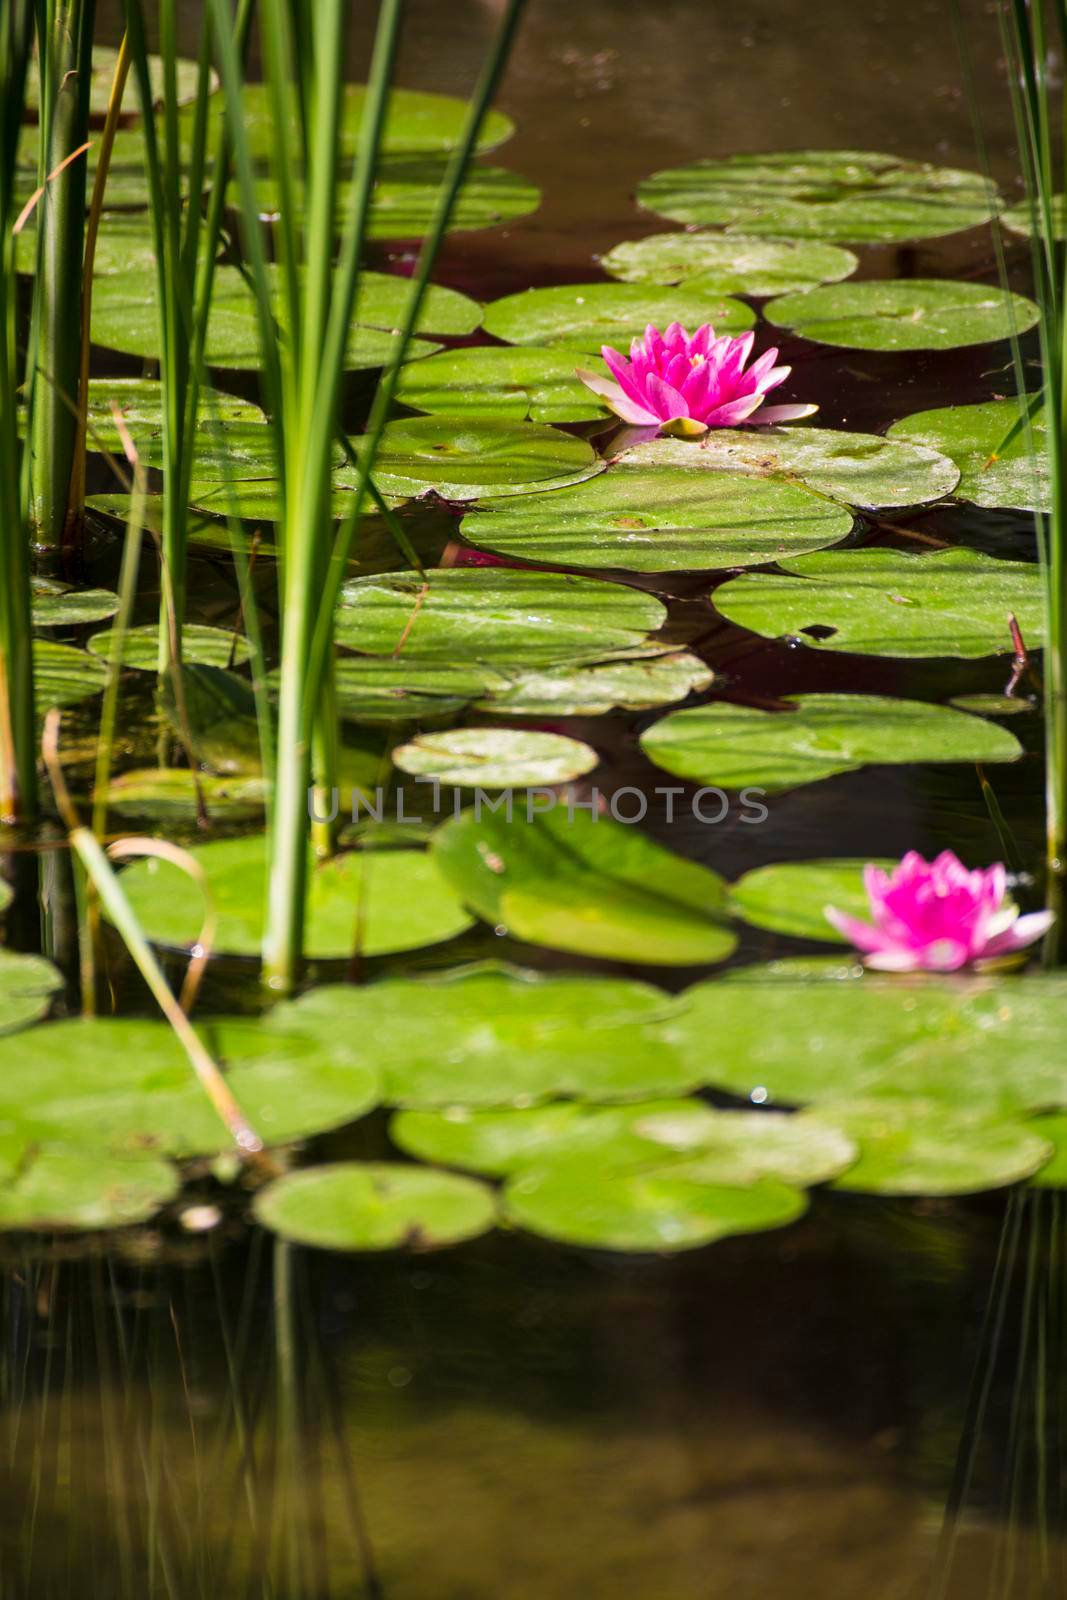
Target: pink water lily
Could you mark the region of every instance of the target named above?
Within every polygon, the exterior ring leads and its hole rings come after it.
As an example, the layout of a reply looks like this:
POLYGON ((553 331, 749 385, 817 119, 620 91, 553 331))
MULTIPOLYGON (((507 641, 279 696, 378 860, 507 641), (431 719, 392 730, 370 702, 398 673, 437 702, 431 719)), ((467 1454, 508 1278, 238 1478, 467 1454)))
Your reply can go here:
POLYGON ((649 324, 643 337, 632 340, 629 360, 607 345, 601 353, 616 382, 578 368, 577 374, 586 386, 606 401, 611 410, 625 422, 685 437, 698 437, 713 428, 738 426, 743 423, 774 424, 809 416, 818 408, 813 405, 764 406, 765 395, 789 377, 790 366, 776 366, 777 348, 768 350, 746 369, 756 336, 751 331, 737 338, 726 336, 716 339, 711 324, 703 324, 691 337, 677 321, 662 334, 649 324))
POLYGON ((1019 951, 1040 938, 1053 922, 1053 913, 1045 911, 1022 916, 1007 896, 1005 865, 970 871, 947 849, 932 862, 910 851, 890 874, 870 864, 865 868, 864 879, 873 921, 869 924, 830 907, 825 908, 826 919, 862 953, 867 967, 890 971, 952 971, 1019 951))

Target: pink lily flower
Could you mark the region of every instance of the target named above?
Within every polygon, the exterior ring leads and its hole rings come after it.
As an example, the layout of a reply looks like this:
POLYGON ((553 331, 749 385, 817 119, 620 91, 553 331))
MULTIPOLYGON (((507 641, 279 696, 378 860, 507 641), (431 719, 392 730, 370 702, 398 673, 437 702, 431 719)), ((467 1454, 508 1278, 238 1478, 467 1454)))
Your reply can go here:
POLYGON ((616 382, 578 368, 576 373, 585 385, 606 401, 611 410, 625 422, 684 437, 699 437, 712 428, 737 426, 751 419, 756 424, 774 424, 809 416, 818 409, 813 405, 764 406, 765 395, 789 377, 791 367, 775 366, 778 348, 768 350, 745 370, 756 337, 751 331, 737 338, 726 336, 716 339, 711 324, 703 324, 691 337, 676 321, 662 334, 650 324, 643 337, 632 341, 629 361, 613 348, 604 345, 602 355, 616 382))
POLYGON ((1006 873, 1003 863, 970 872, 951 851, 944 851, 931 863, 916 852, 908 852, 891 874, 868 864, 863 874, 874 923, 869 924, 827 906, 824 915, 862 953, 867 967, 889 971, 952 971, 1019 951, 1040 938, 1052 923, 1055 914, 1046 911, 1020 916, 1018 908, 1006 897, 1006 873))

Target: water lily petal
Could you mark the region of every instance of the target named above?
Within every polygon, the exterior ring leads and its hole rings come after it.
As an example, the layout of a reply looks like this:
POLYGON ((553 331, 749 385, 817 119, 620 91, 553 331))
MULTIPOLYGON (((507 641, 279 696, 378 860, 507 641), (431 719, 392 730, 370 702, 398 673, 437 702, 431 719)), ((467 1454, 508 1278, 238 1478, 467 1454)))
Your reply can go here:
POLYGON ((1024 948, 1042 938, 1055 920, 1055 912, 1047 910, 1018 917, 1007 930, 989 940, 980 954, 984 959, 1024 948))
POLYGON ((624 421, 638 425, 658 424, 661 419, 649 409, 638 405, 626 395, 618 384, 581 369, 576 369, 576 374, 586 387, 606 401, 611 410, 624 421))
POLYGON ((752 419, 755 424, 770 425, 801 419, 815 414, 819 408, 814 404, 784 404, 775 406, 762 406, 752 419))

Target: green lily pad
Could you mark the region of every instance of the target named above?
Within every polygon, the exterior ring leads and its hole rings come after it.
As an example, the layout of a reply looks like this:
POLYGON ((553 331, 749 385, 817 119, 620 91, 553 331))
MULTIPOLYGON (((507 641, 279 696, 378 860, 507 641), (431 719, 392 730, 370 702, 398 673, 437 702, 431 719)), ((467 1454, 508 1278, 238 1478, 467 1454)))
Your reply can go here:
POLYGON ((419 661, 533 665, 598 660, 611 653, 638 650, 666 618, 666 608, 653 597, 630 587, 557 574, 500 569, 453 568, 430 571, 424 580, 410 571, 363 578, 345 584, 336 620, 337 642, 363 652, 382 655, 407 654, 419 661))
POLYGON ((935 1101, 883 1099, 825 1104, 822 1110, 860 1144, 860 1159, 836 1180, 835 1187, 857 1192, 898 1195, 948 1195, 972 1193, 1006 1186, 1032 1175, 1048 1161, 1054 1147, 1025 1123, 995 1120, 963 1109, 950 1110, 935 1101))
MULTIPOLYGON (((249 661, 252 652, 248 639, 229 630, 196 624, 186 624, 182 630, 182 655, 184 663, 224 668, 249 661)), ((123 642, 122 664, 127 668, 154 672, 158 671, 159 633, 158 623, 137 626, 126 630, 123 642)), ((112 648, 112 629, 91 635, 86 648, 94 655, 109 660, 112 648)))
POLYGON ((181 1189, 178 1175, 171 1163, 147 1154, 110 1155, 52 1145, 29 1149, 10 1178, 0 1181, 0 1230, 90 1230, 117 1227, 147 1221, 181 1189))
POLYGON ((663 437, 631 447, 618 458, 620 466, 639 469, 676 467, 748 475, 799 484, 849 506, 876 507, 925 504, 955 491, 959 474, 954 461, 919 442, 906 445, 874 435, 800 426, 758 429, 714 429, 699 443, 663 437))
POLYGON ((210 818, 230 822, 258 817, 262 813, 268 797, 268 785, 261 776, 219 776, 209 773, 198 774, 196 783, 189 769, 148 768, 129 771, 114 779, 108 787, 107 802, 110 810, 119 814, 145 818, 161 824, 195 821, 198 815, 197 788, 210 818))
MULTIPOLYGON (((111 1017, 54 1022, 0 1038, 0 1126, 12 1128, 28 1144, 51 1140, 91 1152, 96 1157, 145 1151, 182 1157, 232 1149, 232 1138, 199 1083, 176 1035, 164 1021, 111 1017)), ((266 1143, 290 1142, 347 1123, 366 1112, 378 1099, 378 1078, 372 1067, 343 1039, 315 1039, 275 1026, 269 1029, 250 1019, 213 1019, 196 1022, 197 1031, 215 1061, 225 1069, 227 1083, 249 1121, 266 1143)))
POLYGON ((1028 413, 1032 397, 1026 396, 920 412, 901 419, 888 430, 890 437, 928 446, 953 459, 961 473, 955 492, 957 498, 991 508, 1006 507, 1045 512, 1051 509, 1047 425, 1042 406, 1005 446, 1009 433, 1028 413))
MULTIPOLYGON (((450 939, 470 926, 471 920, 427 853, 417 850, 398 849, 347 853, 309 868, 305 950, 309 959, 347 959, 358 945, 364 955, 374 956, 408 950, 450 939)), ((217 953, 258 957, 262 944, 269 840, 262 834, 201 844, 192 852, 208 878, 219 916, 214 948, 217 953)), ((152 858, 135 862, 123 872, 121 885, 148 938, 167 946, 187 948, 197 941, 205 912, 201 893, 194 880, 167 862, 152 858)))
POLYGON ((575 374, 575 353, 551 348, 481 346, 442 352, 404 370, 397 393, 398 400, 417 411, 463 418, 530 420, 541 423, 564 423, 599 419, 611 413, 575 374))
MULTIPOLYGON (((823 908, 830 906, 851 917, 869 920, 870 908, 862 877, 867 860, 836 859, 772 863, 748 872, 731 887, 731 904, 735 914, 751 925, 799 938, 819 940, 835 944, 848 943, 826 917, 823 908)), ((897 866, 897 862, 879 858, 872 863, 888 871, 897 866)))
POLYGON ((47 640, 36 639, 33 643, 34 685, 37 711, 42 715, 52 707, 75 704, 102 691, 107 679, 107 666, 84 650, 47 640))
POLYGON ((783 712, 772 712, 720 701, 667 714, 641 736, 642 750, 655 765, 681 778, 730 790, 756 786, 766 792, 780 792, 873 763, 964 761, 996 762, 1016 760, 1023 750, 1008 730, 958 710, 924 702, 868 695, 815 693, 785 697, 783 712))
POLYGON ((572 804, 548 810, 516 811, 512 819, 498 812, 452 818, 435 832, 433 856, 456 892, 486 920, 531 943, 610 959, 660 965, 721 961, 735 948, 736 938, 725 922, 725 886, 717 874, 672 854, 638 830, 603 817, 592 817, 572 804))
POLYGON ((504 1217, 530 1232, 567 1244, 618 1251, 667 1253, 708 1244, 722 1238, 784 1226, 800 1217, 806 1208, 804 1192, 770 1180, 744 1187, 719 1187, 686 1176, 683 1171, 601 1174, 579 1161, 525 1170, 507 1184, 503 1201, 504 1217))
MULTIPOLYGON (((144 137, 140 127, 119 128, 116 133, 108 174, 105 201, 108 217, 128 208, 147 209, 151 197, 145 166, 144 137)), ((38 186, 37 154, 38 128, 25 126, 20 139, 16 175, 16 192, 18 205, 28 200, 38 186)), ((95 136, 85 156, 87 201, 91 195, 95 179, 101 140, 95 136)), ((152 255, 148 259, 144 253, 144 244, 132 246, 145 271, 154 272, 154 247, 148 245, 152 255)), ((35 246, 30 244, 19 260, 19 271, 34 272, 35 246)), ((183 170, 179 175, 179 189, 184 200, 188 189, 187 173, 183 170)), ((151 233, 148 218, 142 215, 140 234, 151 233)), ((135 263, 132 255, 125 263, 125 271, 129 272, 135 263)), ((100 230, 102 234, 110 225, 105 222, 100 230)), ((130 103, 136 104, 135 91, 130 103)))
POLYGON ((531 669, 515 674, 506 685, 491 689, 486 697, 476 702, 477 708, 491 713, 524 716, 588 716, 604 714, 614 709, 639 710, 680 700, 710 687, 715 675, 696 655, 682 651, 647 660, 621 660, 586 666, 531 669))
POLYGON ((603 344, 626 346, 633 337, 640 337, 651 322, 661 329, 676 321, 693 330, 706 322, 713 324, 718 334, 737 334, 753 326, 757 317, 750 307, 716 292, 684 286, 674 289, 636 284, 592 283, 529 289, 497 300, 486 307, 483 322, 486 331, 507 343, 525 345, 560 345, 585 353, 598 353, 603 344))
POLYGON ((905 279, 893 281, 870 281, 829 286, 779 298, 764 308, 768 321, 818 343, 853 349, 880 351, 944 350, 1014 338, 1035 326, 1041 313, 1032 301, 999 288, 974 283, 927 279, 905 279))
MULTIPOLYGON (((1034 234, 1034 216, 1030 202, 1026 200, 1004 210, 1000 218, 1003 225, 1014 232, 1030 236, 1034 234)), ((1063 193, 1059 193, 1051 195, 1052 238, 1062 241, 1067 235, 1067 209, 1063 193)), ((1044 220, 1039 216, 1037 231, 1039 235, 1044 233, 1044 220)))
POLYGON ((103 620, 115 614, 119 605, 118 596, 112 592, 98 589, 76 590, 66 585, 38 578, 33 580, 32 620, 36 627, 72 627, 103 620))
POLYGON ((441 661, 422 661, 402 655, 398 659, 342 656, 335 663, 335 689, 340 715, 353 720, 374 723, 447 716, 460 711, 487 688, 509 682, 500 672, 441 661))
POLYGON ((393 751, 394 764, 403 772, 434 778, 445 785, 496 788, 562 784, 591 772, 599 763, 598 752, 580 741, 557 734, 517 729, 476 727, 421 734, 393 751))
MULTIPOLYGON (((207 479, 273 476, 276 470, 273 434, 265 414, 257 405, 213 389, 204 389, 195 436, 194 478, 207 479)), ((162 469, 164 462, 164 397, 162 384, 155 380, 124 378, 90 379, 88 398, 88 449, 108 451, 122 459, 124 445, 112 408, 118 407, 124 427, 136 448, 143 466, 162 469)))
POLYGON ((847 278, 857 269, 858 259, 852 252, 819 242, 772 241, 710 232, 658 234, 617 244, 600 259, 603 269, 612 278, 628 282, 663 284, 685 283, 692 288, 694 279, 710 292, 761 297, 806 290, 822 283, 847 278))
MULTIPOLYGON (((107 113, 118 56, 117 49, 95 44, 92 49, 89 85, 89 112, 91 120, 102 121, 107 113)), ((192 59, 178 58, 174 64, 179 105, 193 100, 198 92, 200 74, 199 63, 192 59)), ((41 89, 38 64, 35 56, 28 69, 24 104, 26 112, 35 115, 39 114, 41 89)), ((155 103, 161 103, 166 75, 161 56, 149 55, 148 62, 151 90, 155 103)), ((136 77, 132 73, 123 101, 123 116, 140 115, 142 108, 136 77)), ((212 93, 218 87, 218 79, 212 73, 211 84, 212 93)))
MULTIPOLYGON (((49 1010, 53 997, 63 986, 62 976, 50 962, 38 956, 0 949, 0 1034, 13 1032, 43 1017, 49 1010)), ((0 909, 10 903, 10 892, 5 884, 3 888, 5 892, 0 909)))
POLYGON ((782 561, 783 572, 738 577, 719 587, 714 594, 714 608, 731 622, 769 638, 791 637, 812 649, 894 657, 981 657, 1013 649, 1008 616, 1015 615, 1027 641, 1039 644, 1044 637, 1045 609, 1043 576, 1038 565, 1001 560, 961 547, 915 556, 895 550, 864 548, 830 555, 820 553, 782 561))
POLYGON ((1054 1151, 1052 1159, 1032 1176, 1030 1181, 1033 1186, 1055 1188, 1067 1187, 1067 1112, 1055 1112, 1027 1120, 1025 1126, 1038 1136, 1049 1141, 1054 1151))
POLYGON ((474 1179, 397 1164, 353 1162, 314 1167, 288 1174, 257 1194, 254 1209, 257 1220, 271 1231, 300 1244, 329 1250, 366 1251, 408 1248, 425 1250, 461 1242, 486 1232, 497 1220, 493 1192, 474 1179))
POLYGON ((715 1184, 747 1186, 769 1177, 804 1188, 837 1176, 856 1159, 857 1145, 828 1122, 812 1116, 765 1112, 714 1110, 698 1099, 610 1106, 586 1105, 566 1101, 518 1110, 473 1111, 460 1105, 441 1112, 405 1111, 392 1118, 389 1134, 402 1150, 421 1159, 501 1177, 578 1158, 600 1173, 652 1170, 667 1172, 683 1163, 686 1176, 715 1184))
POLYGON ((733 567, 770 562, 794 553, 809 552, 844 539, 852 525, 851 513, 790 483, 733 473, 706 473, 681 466, 613 470, 576 487, 543 497, 531 496, 512 502, 488 499, 464 518, 460 531, 470 542, 519 559, 646 572, 733 567))
POLYGON ((979 174, 933 166, 881 153, 817 150, 734 156, 724 160, 704 160, 654 174, 638 186, 638 202, 649 211, 685 224, 720 227, 748 236, 792 240, 826 240, 847 243, 888 243, 931 238, 977 226, 988 220, 998 205, 991 185, 979 174))
MULTIPOLYGON (((195 478, 189 485, 189 499, 195 513, 206 519, 224 518, 259 523, 280 522, 284 515, 284 494, 282 482, 271 475, 254 478, 239 477, 228 479, 216 477, 199 480, 195 478)), ((334 472, 330 519, 341 521, 348 515, 354 500, 355 474, 345 467, 334 472)), ((215 532, 204 538, 204 523, 195 542, 230 551, 229 529, 214 522, 215 532)), ((268 540, 259 545, 260 554, 267 555, 277 552, 277 547, 268 540)), ((375 513, 371 506, 364 513, 367 525, 373 525, 375 513)), ((386 496, 387 504, 399 504, 396 496, 386 496)), ((396 559, 395 546, 392 559, 396 559)))
POLYGON ((357 1040, 382 1077, 384 1100, 409 1107, 528 1105, 558 1096, 611 1101, 686 1090, 700 1074, 666 1041, 662 1023, 676 1009, 671 998, 652 986, 623 979, 566 974, 543 976, 508 967, 483 965, 428 979, 389 979, 366 986, 322 986, 272 1012, 272 1024, 310 1038, 357 1040))
MULTIPOLYGON (((156 271, 155 236, 148 212, 105 211, 101 216, 93 263, 94 277, 120 273, 129 276, 136 273, 152 276, 156 271)), ((37 268, 36 210, 16 239, 16 261, 18 273, 33 276, 37 268)), ((139 191, 144 184, 142 155, 139 172, 135 169, 130 172, 130 183, 137 182, 139 191)), ((121 164, 117 168, 119 186, 123 181, 121 164)), ((145 186, 143 200, 147 205, 148 195, 145 186)), ((118 203, 110 199, 111 187, 109 178, 109 203, 118 203)), ((140 143, 140 132, 133 136, 140 143)), ((120 145, 119 154, 121 163, 122 149, 120 145)))
POLYGON ((490 495, 520 495, 572 485, 603 471, 604 464, 586 441, 537 424, 424 416, 397 420, 387 425, 375 457, 374 478, 382 493, 414 497, 432 492, 447 500, 466 501, 490 495))

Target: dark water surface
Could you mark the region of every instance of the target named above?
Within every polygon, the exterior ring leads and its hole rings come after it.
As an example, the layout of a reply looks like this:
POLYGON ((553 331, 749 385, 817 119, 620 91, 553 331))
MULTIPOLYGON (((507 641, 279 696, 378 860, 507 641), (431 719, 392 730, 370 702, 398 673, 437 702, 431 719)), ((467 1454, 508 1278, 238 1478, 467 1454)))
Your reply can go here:
MULTIPOLYGON (((567 1251, 506 1234, 427 1258, 336 1258, 276 1246, 235 1217, 202 1237, 169 1220, 99 1250, 8 1258, 0 1365, 0 1599, 273 1596, 280 1600, 615 1600, 921 1600, 925 1597, 1063 1595, 1053 1503, 1041 1508, 1034 1458, 1059 1448, 1053 1385, 1059 1216, 1015 1203, 1000 1337, 956 1544, 937 1568, 936 1550, 994 1272, 1006 1202, 898 1204, 818 1196, 810 1217, 792 1229, 660 1261, 567 1251)), ((962 167, 978 164, 947 1, 723 4, 700 0, 534 0, 501 99, 520 131, 497 158, 543 186, 542 211, 518 226, 451 240, 439 277, 485 298, 537 283, 597 277, 597 253, 663 226, 635 210, 635 181, 660 166, 731 151, 831 146, 892 151, 962 167)), ((978 861, 999 853, 974 775, 883 769, 843 777, 776 800, 763 827, 649 824, 672 847, 733 876, 765 860, 826 854, 889 854, 951 842, 978 861)), ((707 577, 668 580, 678 637, 694 640, 738 699, 839 686, 936 698, 1003 685, 1005 664, 839 662, 749 639, 717 620, 706 604, 707 577)), ((1007 382, 1001 347, 923 357, 856 357, 796 346, 794 392, 821 401, 826 424, 876 430, 921 407, 990 395, 1007 382)), ((470 87, 496 12, 492 0, 421 0, 411 6, 401 82, 461 94, 470 87)), ((994 175, 1009 185, 1014 171, 1010 109, 991 13, 972 3, 966 33, 994 175)), ((994 269, 987 232, 863 255, 864 275, 984 275, 994 269)), ((575 723, 605 755, 599 786, 657 782, 635 746, 641 719, 575 723)), ((1017 547, 1031 535, 1017 520, 962 511, 920 519, 926 536, 1017 547)), ((1039 763, 1034 756, 996 778, 1001 804, 1035 852, 1039 763)), ((217 621, 234 602, 222 561, 194 578, 200 616, 217 621)), ((387 1148, 380 1122, 325 1141, 328 1155, 380 1156, 387 1148)), ((360 75, 371 6, 358 6, 351 73, 360 75)), ((764 958, 783 946, 752 932, 743 954, 764 958)), ((232 1005, 230 978, 219 976, 204 998, 232 1005)), ((183 3, 180 21, 194 40, 200 8, 183 3)), ((657 968, 656 981, 680 984, 694 975, 657 968)), ((118 25, 119 0, 103 0, 104 23, 118 25)), ((220 1198, 205 1174, 203 1202, 220 1198)))

